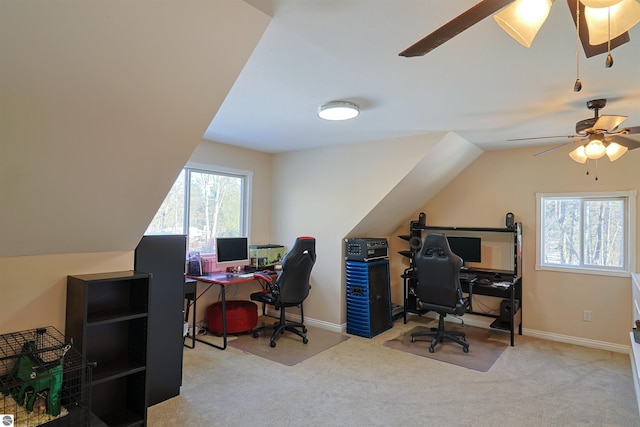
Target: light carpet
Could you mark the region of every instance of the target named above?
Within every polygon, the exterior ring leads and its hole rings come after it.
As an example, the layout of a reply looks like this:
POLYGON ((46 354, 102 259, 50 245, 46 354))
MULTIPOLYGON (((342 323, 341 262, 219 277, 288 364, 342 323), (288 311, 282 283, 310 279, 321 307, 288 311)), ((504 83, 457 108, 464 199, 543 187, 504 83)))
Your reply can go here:
MULTIPOLYGON (((195 349, 184 348, 184 369, 180 395, 149 408, 148 426, 153 427, 227 427, 246 426, 275 427, 325 427, 329 426, 378 427, 426 425, 449 427, 504 427, 577 426, 640 427, 631 371, 628 355, 517 335, 515 347, 508 346, 489 371, 482 372, 384 347, 385 342, 412 328, 430 324, 412 315, 407 324, 397 320, 392 328, 370 339, 354 336, 294 366, 288 366, 230 347, 224 352, 198 343, 195 349)), ((509 333, 494 331, 496 338, 508 343, 509 333)))
MULTIPOLYGON (((276 342, 276 347, 270 347, 269 342, 272 331, 263 331, 257 338, 253 338, 252 334, 241 335, 236 339, 229 342, 229 346, 239 349, 243 351, 284 365, 291 366, 295 365, 340 343, 350 338, 342 334, 311 326, 307 326, 307 333, 308 343, 304 344, 301 338, 295 334, 290 332, 286 332, 279 337, 276 342)), ((259 320, 259 325, 266 323, 273 323, 268 319, 264 321, 259 320)))
MULTIPOLYGON (((386 347, 429 358, 483 372, 488 371, 508 346, 505 342, 495 339, 495 333, 490 330, 470 326, 454 327, 447 325, 447 330, 464 332, 469 346, 469 353, 464 353, 461 346, 457 343, 446 339, 435 347, 434 353, 428 352, 432 337, 416 337, 415 342, 411 343, 411 333, 431 329, 425 326, 418 326, 401 334, 395 338, 384 343, 386 347)), ((433 326, 437 326, 438 322, 434 321, 433 326)))

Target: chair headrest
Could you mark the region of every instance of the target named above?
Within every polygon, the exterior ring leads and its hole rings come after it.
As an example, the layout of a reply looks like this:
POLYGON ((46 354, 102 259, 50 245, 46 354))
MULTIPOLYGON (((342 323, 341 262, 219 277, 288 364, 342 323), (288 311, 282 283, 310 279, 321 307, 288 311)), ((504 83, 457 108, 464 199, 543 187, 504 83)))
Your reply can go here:
POLYGON ((453 255, 448 242, 444 234, 436 233, 429 233, 425 238, 419 254, 423 257, 431 257, 446 258, 453 255))

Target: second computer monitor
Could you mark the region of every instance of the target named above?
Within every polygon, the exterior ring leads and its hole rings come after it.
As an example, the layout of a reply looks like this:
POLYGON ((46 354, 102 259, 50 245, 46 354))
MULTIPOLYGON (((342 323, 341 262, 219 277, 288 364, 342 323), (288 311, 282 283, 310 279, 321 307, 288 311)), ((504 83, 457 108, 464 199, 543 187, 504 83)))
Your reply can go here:
POLYGON ((481 262, 481 238, 476 237, 456 236, 447 236, 447 239, 452 252, 462 258, 464 263, 472 262, 479 263, 481 262))

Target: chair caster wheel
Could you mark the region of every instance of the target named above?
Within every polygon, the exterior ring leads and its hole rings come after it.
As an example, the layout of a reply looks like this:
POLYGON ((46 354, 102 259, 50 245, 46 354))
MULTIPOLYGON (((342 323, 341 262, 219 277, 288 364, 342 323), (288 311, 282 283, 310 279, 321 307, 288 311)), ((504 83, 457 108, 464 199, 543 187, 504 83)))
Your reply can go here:
POLYGON ((469 352, 469 348, 465 346, 464 348, 463 346, 463 351, 464 353, 468 353, 469 352))
POLYGON ((308 343, 308 339, 306 338, 307 337, 303 338, 303 344, 307 344, 308 343))
POLYGON ((430 346, 428 349, 430 353, 434 353, 434 348, 430 346))
POLYGON ((258 338, 258 333, 254 331, 252 334, 253 338, 258 338))
POLYGON ((307 333, 307 328, 303 326, 302 329, 302 331, 303 333, 307 333))
POLYGON ((276 347, 276 342, 274 341, 270 341, 270 347, 272 348, 276 347))

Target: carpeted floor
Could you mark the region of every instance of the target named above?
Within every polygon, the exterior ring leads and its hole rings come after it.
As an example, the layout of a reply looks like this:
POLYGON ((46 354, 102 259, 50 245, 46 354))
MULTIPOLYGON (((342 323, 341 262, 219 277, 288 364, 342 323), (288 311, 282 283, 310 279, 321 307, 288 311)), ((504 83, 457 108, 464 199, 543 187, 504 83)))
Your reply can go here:
MULTIPOLYGON (((640 426, 628 355, 521 336, 517 336, 515 347, 508 346, 488 371, 483 372, 389 348, 384 343, 417 326, 425 326, 423 319, 405 324, 397 320, 392 328, 371 339, 354 336, 293 366, 287 366, 229 346, 224 352, 199 343, 195 349, 184 349, 183 384, 180 395, 149 408, 148 426, 155 427, 183 425, 193 427, 244 426, 398 426, 432 425, 437 426, 640 426)), ((502 333, 495 338, 508 343, 508 333, 502 333)))
MULTIPOLYGON (((234 340, 229 342, 230 346, 266 359, 289 366, 295 365, 323 351, 348 339, 349 336, 342 334, 311 326, 307 326, 307 332, 308 344, 303 344, 300 337, 292 333, 286 332, 279 337, 276 342, 276 347, 270 347, 269 342, 272 331, 264 331, 256 339, 250 334, 243 335, 234 340)), ((259 320, 258 325, 261 326, 264 321, 259 320)), ((269 319, 265 321, 272 324, 273 320, 269 319)))
POLYGON ((464 332, 469 346, 469 353, 464 353, 461 346, 454 342, 446 340, 436 346, 433 354, 428 351, 432 338, 424 337, 418 337, 411 343, 411 333, 430 329, 430 327, 438 327, 435 319, 431 325, 419 326, 402 333, 395 338, 384 343, 386 347, 424 357, 484 372, 488 371, 508 346, 508 344, 496 338, 499 332, 471 326, 459 327, 447 326, 447 330, 464 332))

